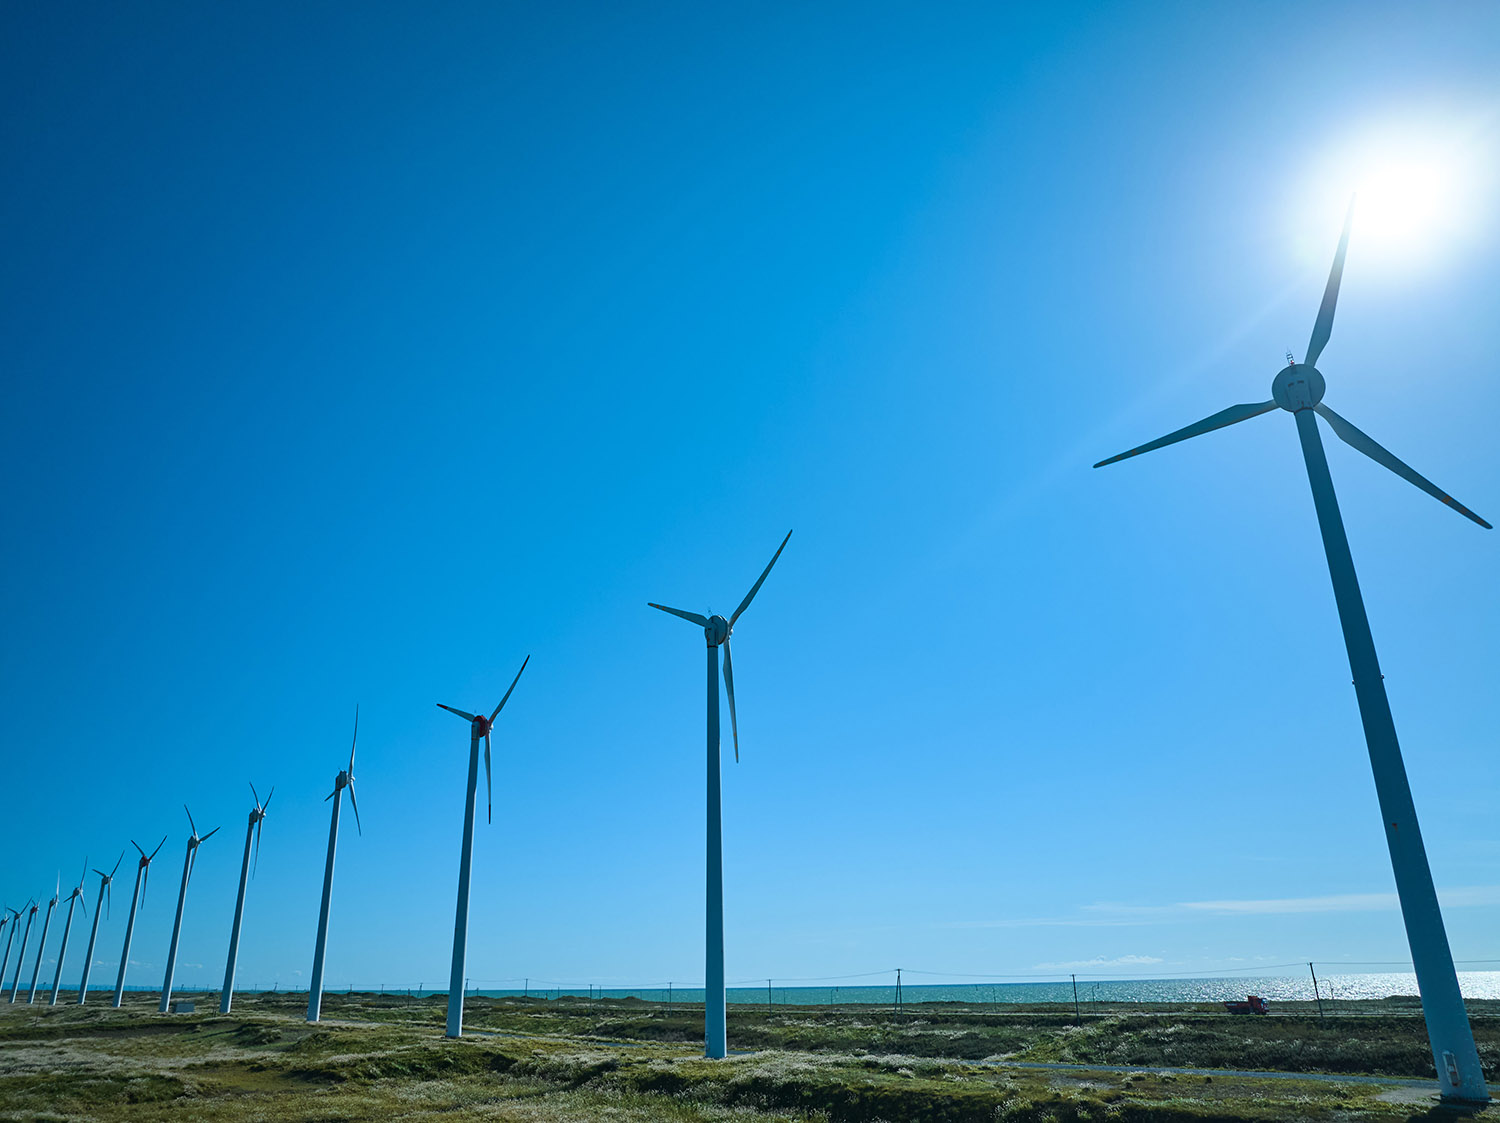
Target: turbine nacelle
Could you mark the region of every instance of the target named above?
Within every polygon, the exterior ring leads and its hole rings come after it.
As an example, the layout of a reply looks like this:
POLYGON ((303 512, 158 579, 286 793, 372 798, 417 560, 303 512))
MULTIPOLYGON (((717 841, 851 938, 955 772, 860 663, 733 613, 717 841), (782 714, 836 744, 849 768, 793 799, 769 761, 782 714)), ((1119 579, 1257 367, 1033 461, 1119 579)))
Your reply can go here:
POLYGON ((1273 400, 1281 409, 1294 413, 1307 409, 1315 408, 1322 400, 1326 391, 1326 380, 1313 365, 1289 363, 1274 379, 1272 385, 1273 400))
POLYGON ((732 626, 729 620, 719 615, 710 616, 704 629, 708 647, 715 647, 723 645, 728 639, 732 631, 732 626))

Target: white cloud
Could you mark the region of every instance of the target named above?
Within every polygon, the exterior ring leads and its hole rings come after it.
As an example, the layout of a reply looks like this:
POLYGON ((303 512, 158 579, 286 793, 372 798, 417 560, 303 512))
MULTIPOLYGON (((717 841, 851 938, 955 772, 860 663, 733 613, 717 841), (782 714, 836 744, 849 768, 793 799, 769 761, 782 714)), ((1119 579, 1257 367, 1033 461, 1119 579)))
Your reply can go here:
POLYGON ((1160 957, 1137 955, 1132 954, 1112 958, 1098 957, 1086 960, 1039 963, 1034 965, 1033 970, 1070 971, 1103 968, 1123 968, 1155 965, 1164 962, 1160 957))

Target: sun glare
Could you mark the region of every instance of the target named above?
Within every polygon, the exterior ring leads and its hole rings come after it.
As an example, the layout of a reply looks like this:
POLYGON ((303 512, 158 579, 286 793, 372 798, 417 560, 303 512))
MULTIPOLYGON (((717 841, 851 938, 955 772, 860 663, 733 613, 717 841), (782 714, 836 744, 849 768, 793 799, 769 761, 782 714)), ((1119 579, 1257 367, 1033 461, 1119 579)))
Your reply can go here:
POLYGON ((1308 266, 1320 266, 1329 256, 1351 196, 1355 198, 1351 254, 1371 264, 1384 264, 1407 269, 1440 261, 1473 240, 1489 209, 1480 204, 1491 184, 1494 160, 1486 158, 1485 130, 1445 130, 1442 121, 1420 125, 1410 124, 1373 129, 1334 151, 1315 168, 1301 199, 1298 242, 1308 253, 1308 266))

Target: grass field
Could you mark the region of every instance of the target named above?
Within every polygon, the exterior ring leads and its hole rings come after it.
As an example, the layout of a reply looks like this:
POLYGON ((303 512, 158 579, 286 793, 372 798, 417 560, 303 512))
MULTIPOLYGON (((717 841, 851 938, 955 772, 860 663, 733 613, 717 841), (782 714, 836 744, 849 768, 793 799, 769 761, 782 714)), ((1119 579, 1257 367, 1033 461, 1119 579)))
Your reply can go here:
MULTIPOLYGON (((296 995, 240 995, 234 1013, 157 1014, 154 996, 134 993, 120 1012, 101 1002, 53 1007, 0 1004, 0 1120, 309 1120, 399 1119, 575 1121, 901 1121, 1248 1120, 1434 1120, 1454 1117, 1427 1087, 1303 1078, 1276 1079, 1163 1072, 1166 1067, 1273 1069, 1292 1072, 1431 1077, 1421 1018, 1404 1003, 1374 1003, 1321 1025, 1315 1013, 1230 1018, 1207 1006, 1157 1013, 1103 1012, 1074 1026, 1072 1013, 1052 1008, 909 1006, 901 1017, 870 1007, 730 1008, 731 1047, 745 1052, 714 1063, 701 1058, 701 1011, 634 1001, 471 999, 467 1006, 469 1035, 457 1042, 442 1038, 444 1000, 328 994, 320 1026, 303 1022, 304 998, 296 995), (1051 1062, 1156 1068, 1155 1072, 1047 1070, 1019 1066, 1051 1062)), ((1500 1014, 1485 1010, 1474 1019, 1488 1073, 1500 1058, 1500 1014)), ((199 1011, 217 1011, 216 997, 198 995, 199 1011)))

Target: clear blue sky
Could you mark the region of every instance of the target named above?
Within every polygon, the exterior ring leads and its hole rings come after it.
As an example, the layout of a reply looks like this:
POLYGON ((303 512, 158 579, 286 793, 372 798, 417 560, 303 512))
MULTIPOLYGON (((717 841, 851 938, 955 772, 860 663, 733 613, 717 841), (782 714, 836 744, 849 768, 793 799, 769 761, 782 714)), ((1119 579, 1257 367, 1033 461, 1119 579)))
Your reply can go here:
MULTIPOLYGON (((4 565, 0 692, 7 733, 0 894, 14 906, 129 845, 168 836, 136 937, 132 983, 160 982, 190 803, 200 825, 225 827, 202 851, 188 905, 180 979, 220 978, 250 789, 277 786, 248 909, 240 980, 297 986, 309 972, 331 789, 359 702, 362 838, 344 820, 329 955, 329 984, 437 982, 447 976, 468 731, 434 704, 492 708, 527 652, 532 662, 496 730, 494 824, 477 832, 471 976, 634 983, 702 978, 703 640, 645 602, 731 610, 789 527, 797 533, 735 636, 742 764, 724 749, 728 978, 823 976, 894 967, 960 973, 1189 970, 1301 960, 1400 960, 1407 955, 1352 691, 1292 419, 1281 413, 1102 471, 1091 463, 1237 402, 1264 400, 1286 351, 1304 352, 1359 153, 1439 143, 1452 203, 1402 252, 1357 225, 1325 372, 1331 405, 1490 520, 1498 521, 1500 8, 1363 4, 559 6, 445 5, 21 5, 0 15, 4 565)), ((1500 782, 1495 767, 1499 541, 1326 436, 1457 958, 1500 958, 1500 782)), ((97 955, 112 978, 130 885, 123 875, 97 955)))

